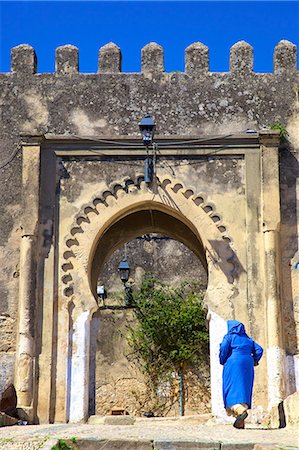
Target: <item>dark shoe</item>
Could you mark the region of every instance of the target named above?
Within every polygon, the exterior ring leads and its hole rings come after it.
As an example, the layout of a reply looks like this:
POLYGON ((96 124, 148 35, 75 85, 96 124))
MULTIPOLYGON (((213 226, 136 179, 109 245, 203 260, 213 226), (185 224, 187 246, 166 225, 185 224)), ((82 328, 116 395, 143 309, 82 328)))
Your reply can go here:
POLYGON ((247 411, 242 412, 244 413, 238 415, 233 425, 235 428, 240 429, 244 429, 245 427, 244 421, 248 416, 248 415, 247 411))

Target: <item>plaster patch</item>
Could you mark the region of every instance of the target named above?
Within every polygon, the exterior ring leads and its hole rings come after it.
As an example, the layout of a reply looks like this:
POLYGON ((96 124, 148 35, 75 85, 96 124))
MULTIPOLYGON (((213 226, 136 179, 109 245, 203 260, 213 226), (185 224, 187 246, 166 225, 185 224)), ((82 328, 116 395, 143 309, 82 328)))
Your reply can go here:
POLYGON ((26 104, 27 110, 27 119, 20 128, 25 132, 34 132, 39 128, 46 125, 48 122, 49 114, 46 102, 42 95, 32 91, 28 91, 22 96, 26 104))
POLYGON ((232 120, 227 122, 225 121, 216 125, 215 123, 207 123, 202 127, 204 134, 211 135, 225 135, 241 133, 245 132, 245 130, 251 128, 256 129, 256 125, 254 125, 252 120, 250 120, 246 117, 242 118, 242 114, 239 114, 240 119, 237 121, 232 118, 232 120))
POLYGON ((103 128, 107 126, 107 122, 106 119, 99 119, 95 121, 92 121, 85 112, 81 109, 78 108, 72 111, 71 118, 71 122, 77 127, 77 131, 79 135, 84 136, 89 136, 98 134, 103 128))
POLYGON ((288 121, 287 126, 287 130, 289 134, 289 138, 293 145, 298 148, 299 146, 299 112, 296 112, 296 113, 292 115, 288 121))

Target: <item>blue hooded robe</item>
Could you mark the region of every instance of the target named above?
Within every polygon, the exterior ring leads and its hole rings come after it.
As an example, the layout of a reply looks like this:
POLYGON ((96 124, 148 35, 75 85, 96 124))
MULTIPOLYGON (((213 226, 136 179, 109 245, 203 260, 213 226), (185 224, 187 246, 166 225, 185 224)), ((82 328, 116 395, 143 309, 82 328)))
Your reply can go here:
POLYGON ((224 365, 222 378, 223 382, 222 390, 223 394, 224 407, 230 407, 239 403, 246 403, 251 409, 251 404, 254 375, 254 363, 260 360, 264 350, 246 334, 244 325, 236 320, 227 320, 228 332, 224 337, 220 347, 219 360, 220 358, 220 364, 224 365))

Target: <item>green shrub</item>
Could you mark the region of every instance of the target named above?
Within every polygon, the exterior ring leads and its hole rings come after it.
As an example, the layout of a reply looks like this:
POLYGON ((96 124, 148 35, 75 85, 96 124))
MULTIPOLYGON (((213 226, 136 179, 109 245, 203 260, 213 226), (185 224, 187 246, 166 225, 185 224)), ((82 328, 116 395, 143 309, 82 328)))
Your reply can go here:
POLYGON ((279 132, 280 142, 282 144, 287 142, 288 138, 288 133, 285 126, 279 122, 278 122, 271 125, 271 129, 279 132))
POLYGON ((138 361, 143 371, 150 379, 155 388, 161 381, 170 380, 173 372, 179 373, 184 371, 193 364, 200 364, 208 359, 209 355, 208 349, 209 335, 206 323, 206 311, 203 304, 204 289, 196 283, 184 282, 179 288, 171 288, 150 275, 145 275, 140 290, 134 293, 134 313, 137 324, 129 327, 128 340, 133 355, 138 361))

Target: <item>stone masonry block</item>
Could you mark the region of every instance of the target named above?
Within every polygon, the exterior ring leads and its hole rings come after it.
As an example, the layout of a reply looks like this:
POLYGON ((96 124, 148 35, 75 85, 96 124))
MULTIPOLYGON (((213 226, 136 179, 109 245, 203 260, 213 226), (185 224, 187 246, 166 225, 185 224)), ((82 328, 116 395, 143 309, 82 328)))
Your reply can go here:
MULTIPOLYGON (((270 445, 264 444, 256 444, 253 449, 254 450, 280 450, 281 448, 280 446, 273 444, 268 444, 270 445)), ((286 450, 285 448, 284 446, 284 450, 286 450)))
POLYGON ((286 40, 282 40, 276 45, 274 52, 274 73, 277 75, 287 72, 295 72, 297 67, 297 46, 292 43, 286 40))
POLYGON ((37 61, 36 54, 33 48, 27 44, 23 44, 12 48, 11 53, 11 72, 15 73, 24 74, 35 74, 37 70, 37 61))
POLYGON ((1 369, 0 374, 0 392, 2 393, 7 386, 11 383, 13 383, 14 366, 15 362, 15 354, 11 353, 5 353, 1 352, 0 355, 0 365, 1 369))
POLYGON ((299 390, 286 398, 283 403, 284 407, 284 411, 286 420, 286 426, 291 428, 298 429, 299 431, 299 390))
POLYGON ((78 54, 78 48, 72 45, 64 45, 66 46, 61 46, 56 49, 56 59, 55 66, 57 75, 58 74, 64 75, 68 75, 77 74, 79 69, 78 54))
POLYGON ((152 42, 145 46, 142 50, 142 72, 164 72, 164 51, 162 47, 156 43, 152 42))
POLYGON ((170 440, 160 441, 156 440, 158 441, 154 441, 154 448, 161 450, 216 450, 220 449, 220 443, 213 441, 199 441, 201 442, 193 441, 178 441, 170 440))
POLYGON ((106 416, 104 419, 104 424, 107 425, 119 425, 117 426, 124 425, 134 425, 136 418, 132 416, 127 415, 121 416, 115 416, 111 415, 113 416, 106 416))
POLYGON ((17 424, 18 420, 18 419, 15 418, 7 415, 4 413, 0 412, 0 427, 10 426, 13 425, 17 424))
POLYGON ((106 45, 100 48, 99 52, 98 67, 98 72, 112 73, 116 73, 121 72, 122 57, 120 48, 112 42, 111 42, 106 45))
POLYGON ((230 70, 235 73, 241 73, 247 74, 253 71, 253 49, 251 45, 244 41, 239 41, 231 47, 230 52, 230 70))
POLYGON ((82 450, 95 450, 99 449, 120 450, 153 450, 152 442, 150 440, 138 439, 135 440, 131 439, 111 439, 107 440, 101 439, 103 440, 91 439, 78 439, 76 445, 82 450))
POLYGON ((253 449, 255 445, 254 443, 240 443, 235 442, 237 443, 222 443, 221 446, 221 450, 253 450, 253 449))
POLYGON ((187 47, 185 51, 185 70, 187 73, 200 72, 205 73, 209 71, 209 51, 208 47, 203 44, 199 42, 196 42, 187 47))

